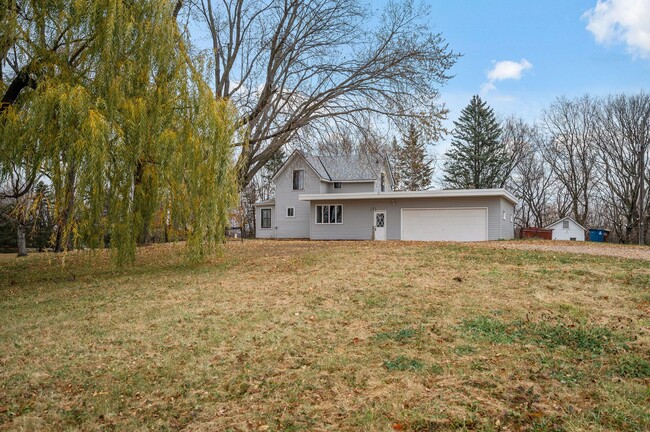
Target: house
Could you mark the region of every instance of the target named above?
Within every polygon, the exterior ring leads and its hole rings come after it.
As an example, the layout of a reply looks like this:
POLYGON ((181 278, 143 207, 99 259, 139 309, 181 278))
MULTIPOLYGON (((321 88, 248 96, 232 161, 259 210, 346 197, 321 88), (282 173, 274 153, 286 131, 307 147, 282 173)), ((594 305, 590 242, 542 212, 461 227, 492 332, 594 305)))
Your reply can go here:
POLYGON ((256 237, 261 238, 303 238, 323 240, 393 240, 472 241, 510 239, 514 237, 514 207, 517 199, 504 189, 464 190, 436 190, 413 192, 393 192, 394 181, 388 160, 366 156, 313 156, 295 150, 272 178, 276 192, 274 199, 256 203, 256 237))
POLYGON ((585 241, 585 235, 586 229, 570 217, 565 217, 547 226, 546 229, 553 229, 552 240, 558 240, 585 241))

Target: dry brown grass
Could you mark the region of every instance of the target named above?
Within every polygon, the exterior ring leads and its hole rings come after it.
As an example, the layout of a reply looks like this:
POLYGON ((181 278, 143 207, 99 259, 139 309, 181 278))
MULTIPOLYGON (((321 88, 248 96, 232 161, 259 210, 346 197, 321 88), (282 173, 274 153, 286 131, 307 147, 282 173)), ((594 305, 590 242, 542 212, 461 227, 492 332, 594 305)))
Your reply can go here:
POLYGON ((105 254, 68 254, 65 271, 53 255, 35 255, 22 260, 0 256, 0 429, 23 430, 356 430, 642 430, 650 427, 650 325, 650 270, 647 261, 451 244, 340 242, 293 242, 251 241, 228 243, 224 255, 200 266, 182 262, 180 245, 160 245, 141 249, 136 267, 126 270, 112 270, 105 254))

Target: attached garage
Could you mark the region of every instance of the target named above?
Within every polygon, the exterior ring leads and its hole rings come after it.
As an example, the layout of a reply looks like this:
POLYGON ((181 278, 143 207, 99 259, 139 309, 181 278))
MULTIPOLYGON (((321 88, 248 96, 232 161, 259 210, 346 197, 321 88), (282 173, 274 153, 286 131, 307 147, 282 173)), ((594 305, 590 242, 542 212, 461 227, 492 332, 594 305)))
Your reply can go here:
POLYGON ((401 210, 401 239, 419 241, 483 241, 488 240, 488 208, 411 208, 401 210))
POLYGON ((416 192, 350 193, 300 195, 300 200, 311 201, 311 216, 309 238, 316 240, 397 240, 420 241, 484 241, 514 238, 514 213, 516 198, 503 189, 485 189, 483 190, 436 190, 416 192), (318 217, 319 210, 326 206, 340 208, 342 216, 336 223, 321 223, 318 217))

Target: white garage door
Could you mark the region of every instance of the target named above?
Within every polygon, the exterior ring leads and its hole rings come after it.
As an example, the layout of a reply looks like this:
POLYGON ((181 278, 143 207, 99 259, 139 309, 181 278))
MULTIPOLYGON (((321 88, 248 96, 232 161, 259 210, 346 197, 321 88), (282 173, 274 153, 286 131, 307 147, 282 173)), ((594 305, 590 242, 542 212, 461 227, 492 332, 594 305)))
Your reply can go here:
POLYGON ((487 240, 487 209, 481 208, 459 208, 455 209, 402 209, 401 222, 402 240, 431 241, 482 241, 487 240))

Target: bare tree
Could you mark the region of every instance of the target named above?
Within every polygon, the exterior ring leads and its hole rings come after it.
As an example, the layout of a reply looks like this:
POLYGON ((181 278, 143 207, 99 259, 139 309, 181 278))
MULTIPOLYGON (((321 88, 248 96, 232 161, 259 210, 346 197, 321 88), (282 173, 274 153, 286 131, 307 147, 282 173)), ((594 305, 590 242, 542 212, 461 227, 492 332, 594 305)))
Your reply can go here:
POLYGON ((378 19, 372 18, 372 11, 365 9, 355 0, 193 0, 191 9, 202 27, 207 30, 211 40, 212 76, 216 97, 230 99, 241 113, 237 122, 240 176, 240 187, 245 186, 276 152, 287 143, 313 136, 313 131, 325 131, 325 136, 345 125, 360 129, 364 127, 364 119, 369 115, 383 118, 390 122, 403 123, 413 119, 424 125, 429 136, 435 140, 442 129, 440 121, 447 115, 447 110, 439 101, 438 87, 449 79, 448 71, 459 56, 448 49, 441 34, 432 33, 424 23, 427 9, 414 6, 413 1, 389 1, 378 19))
POLYGON ((595 147, 596 131, 596 105, 591 98, 585 96, 579 99, 571 100, 564 98, 557 99, 544 114, 543 124, 550 137, 542 153, 562 187, 559 193, 567 196, 570 200, 571 216, 579 223, 585 226, 590 215, 590 206, 598 180, 597 163, 598 159, 595 147))
POLYGON ((550 223, 550 219, 553 215, 552 205, 554 181, 552 170, 548 164, 540 154, 536 151, 530 151, 517 166, 513 173, 512 179, 513 191, 520 200, 520 204, 517 208, 517 224, 523 227, 543 227, 550 223))
POLYGON ((597 115, 597 143, 603 175, 602 195, 608 206, 606 213, 608 221, 619 238, 626 242, 632 241, 633 229, 643 232, 640 216, 640 209, 647 209, 649 204, 647 198, 640 202, 642 173, 647 176, 648 164, 639 149, 643 147, 646 154, 650 146, 650 95, 643 93, 633 95, 615 95, 599 101, 597 115))
POLYGON ((28 171, 21 166, 11 164, 4 166, 1 175, 0 200, 11 202, 10 211, 2 216, 16 223, 17 235, 18 257, 27 256, 27 246, 26 242, 27 224, 33 212, 32 202, 34 201, 32 194, 35 184, 40 177, 37 169, 33 169, 28 171))
POLYGON ((513 173, 522 162, 533 154, 540 140, 540 136, 535 126, 529 124, 520 118, 514 116, 510 116, 501 122, 501 134, 500 138, 505 150, 506 156, 506 162, 503 168, 504 178, 500 187, 505 187, 511 180, 513 173))

